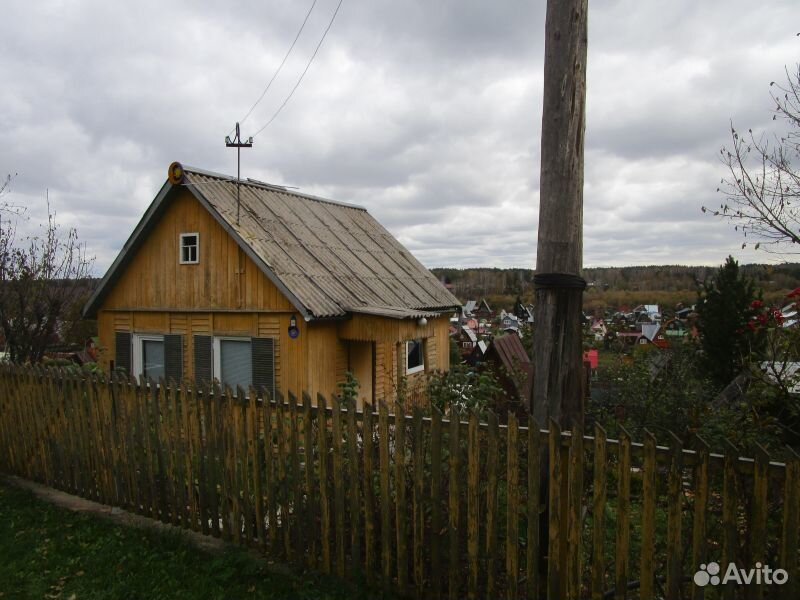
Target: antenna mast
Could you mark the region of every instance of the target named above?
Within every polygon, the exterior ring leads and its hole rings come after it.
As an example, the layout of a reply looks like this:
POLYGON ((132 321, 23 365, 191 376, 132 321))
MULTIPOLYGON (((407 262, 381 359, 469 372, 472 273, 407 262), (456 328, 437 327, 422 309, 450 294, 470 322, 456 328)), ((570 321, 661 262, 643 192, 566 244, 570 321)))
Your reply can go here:
POLYGON ((239 226, 240 214, 240 151, 243 147, 248 148, 253 146, 253 137, 249 137, 246 142, 241 142, 240 131, 240 127, 239 122, 236 122, 235 129, 235 136, 232 141, 229 135, 225 137, 225 141, 226 147, 233 147, 237 148, 237 203, 236 222, 239 226))

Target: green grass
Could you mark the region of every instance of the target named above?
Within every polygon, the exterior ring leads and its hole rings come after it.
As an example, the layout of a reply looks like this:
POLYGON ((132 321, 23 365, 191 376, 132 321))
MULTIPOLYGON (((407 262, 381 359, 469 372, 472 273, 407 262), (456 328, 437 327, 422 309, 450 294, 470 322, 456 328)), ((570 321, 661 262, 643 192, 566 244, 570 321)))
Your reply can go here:
POLYGON ((97 517, 64 510, 38 500, 30 492, 0 484, 0 599, 27 600, 61 600, 260 599, 345 599, 374 598, 375 594, 319 576, 278 574, 267 570, 266 561, 240 549, 231 549, 219 554, 210 554, 190 545, 180 533, 161 533, 117 525, 97 517))

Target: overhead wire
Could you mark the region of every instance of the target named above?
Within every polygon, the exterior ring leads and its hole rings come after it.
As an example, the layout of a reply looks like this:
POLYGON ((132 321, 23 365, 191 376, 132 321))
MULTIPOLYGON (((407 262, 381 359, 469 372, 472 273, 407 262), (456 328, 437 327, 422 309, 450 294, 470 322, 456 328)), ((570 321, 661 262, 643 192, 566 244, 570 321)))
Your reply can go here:
MULTIPOLYGON (((318 0, 313 0, 313 1, 292 43, 280 64, 259 97, 251 107, 243 118, 239 121, 242 125, 265 96, 273 83, 282 69, 302 33, 307 22, 318 0)), ((229 133, 228 136, 235 130, 235 126, 229 133)))
POLYGON ((254 138, 257 136, 272 123, 289 101, 299 86, 314 60, 328 33, 332 26, 342 4, 343 0, 339 0, 336 8, 322 36, 305 68, 292 89, 286 98, 271 117, 252 137, 254 138))

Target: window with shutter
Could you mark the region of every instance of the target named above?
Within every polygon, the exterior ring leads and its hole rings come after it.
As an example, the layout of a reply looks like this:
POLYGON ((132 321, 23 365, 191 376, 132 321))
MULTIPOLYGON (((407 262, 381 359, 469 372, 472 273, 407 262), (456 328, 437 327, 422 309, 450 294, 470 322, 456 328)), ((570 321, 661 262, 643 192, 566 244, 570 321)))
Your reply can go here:
POLYGON ((197 383, 202 384, 211 382, 213 378, 212 367, 212 337, 207 335, 194 335, 194 376, 197 383))
POLYGON ((183 336, 179 334, 164 335, 165 371, 165 375, 168 380, 171 379, 176 382, 180 383, 183 377, 183 336))
POLYGON ((166 372, 165 339, 163 335, 143 334, 133 334, 132 339, 133 340, 132 347, 133 354, 132 359, 132 372, 135 377, 143 376, 148 380, 152 380, 157 381, 166 376, 166 372))
POLYGON ((233 391, 239 386, 246 390, 252 383, 252 357, 251 342, 250 338, 215 337, 213 349, 214 363, 214 376, 224 386, 229 386, 233 391))
POLYGON ((126 376, 130 376, 132 372, 131 366, 131 336, 130 332, 115 332, 115 368, 124 372, 126 376))
POLYGON ((272 338, 252 338, 252 362, 253 384, 257 389, 262 388, 269 394, 270 398, 274 398, 276 385, 275 376, 275 350, 274 346, 275 340, 272 338))

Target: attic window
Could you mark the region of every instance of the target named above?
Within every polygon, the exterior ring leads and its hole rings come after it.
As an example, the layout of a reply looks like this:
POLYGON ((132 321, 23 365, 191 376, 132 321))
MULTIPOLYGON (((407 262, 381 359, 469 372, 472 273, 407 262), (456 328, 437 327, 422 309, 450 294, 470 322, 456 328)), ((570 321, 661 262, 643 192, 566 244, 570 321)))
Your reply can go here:
POLYGON ((180 264, 195 264, 199 263, 199 233, 184 233, 180 235, 180 264))

